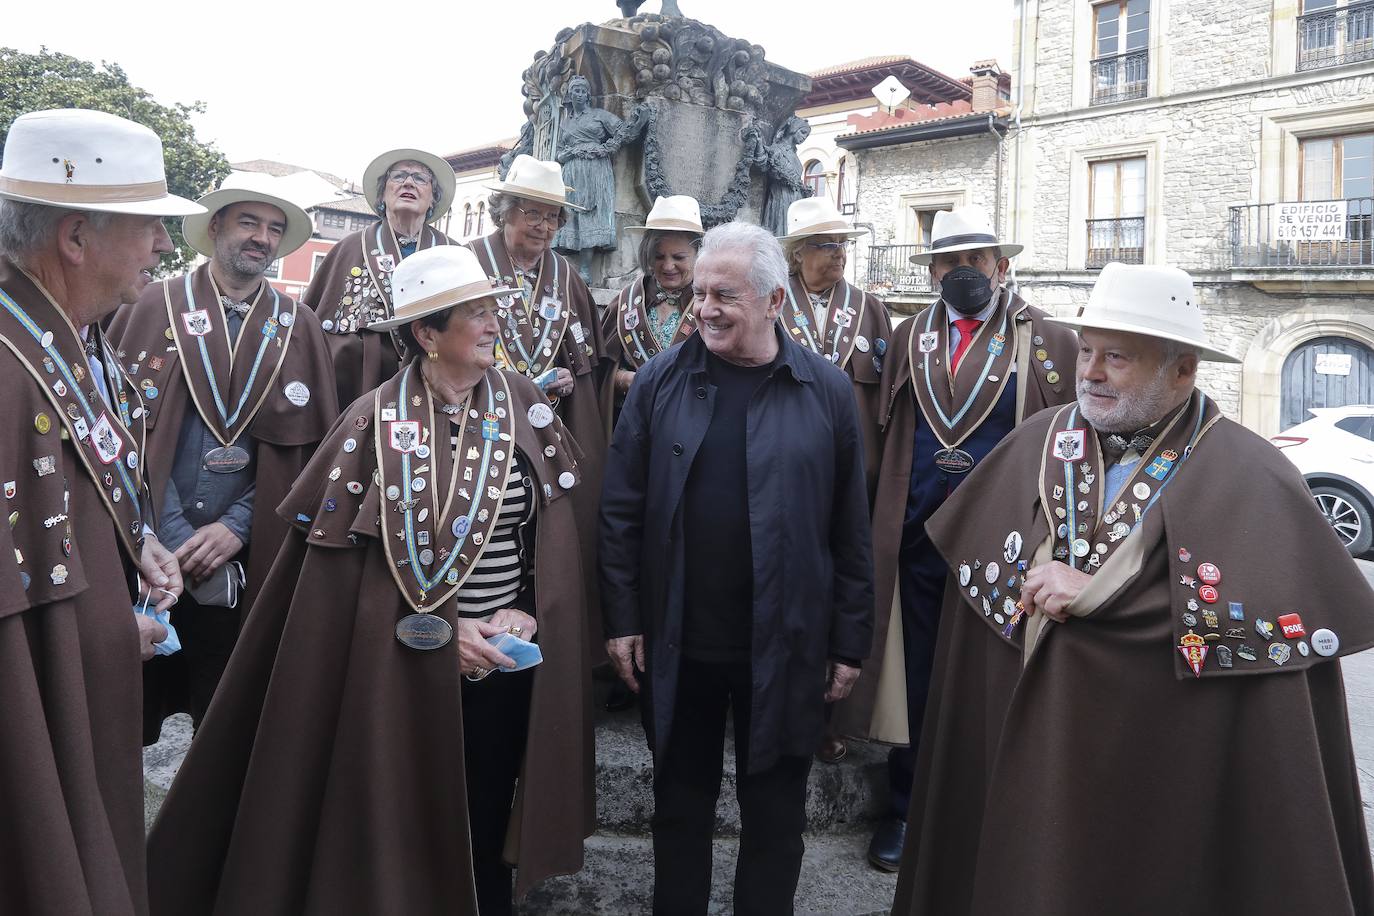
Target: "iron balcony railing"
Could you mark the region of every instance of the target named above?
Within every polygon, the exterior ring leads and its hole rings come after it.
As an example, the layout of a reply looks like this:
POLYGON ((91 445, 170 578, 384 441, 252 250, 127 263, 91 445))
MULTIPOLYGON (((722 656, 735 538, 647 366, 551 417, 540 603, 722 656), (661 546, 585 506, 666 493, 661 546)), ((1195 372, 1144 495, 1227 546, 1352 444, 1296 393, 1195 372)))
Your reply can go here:
POLYGON ((1238 268, 1333 268, 1374 267, 1374 197, 1360 197, 1341 200, 1304 202, 1302 209, 1293 203, 1256 204, 1230 207, 1230 239, 1232 266, 1238 268), (1310 205, 1329 210, 1324 219, 1313 218, 1310 205))
POLYGON ((1304 71, 1374 59, 1374 2, 1363 2, 1301 15, 1297 20, 1298 59, 1297 70, 1304 71))
POLYGON ((1091 104, 1096 105, 1146 97, 1148 84, 1148 50, 1139 50, 1092 60, 1091 65, 1092 93, 1091 104))
POLYGON ((1112 261, 1130 264, 1144 264, 1145 217, 1123 218, 1087 220, 1087 248, 1086 269, 1099 269, 1112 261))
POLYGON ((865 289, 877 295, 898 295, 927 293, 932 290, 928 267, 912 264, 909 257, 924 249, 925 245, 873 245, 868 248, 868 262, 865 289))

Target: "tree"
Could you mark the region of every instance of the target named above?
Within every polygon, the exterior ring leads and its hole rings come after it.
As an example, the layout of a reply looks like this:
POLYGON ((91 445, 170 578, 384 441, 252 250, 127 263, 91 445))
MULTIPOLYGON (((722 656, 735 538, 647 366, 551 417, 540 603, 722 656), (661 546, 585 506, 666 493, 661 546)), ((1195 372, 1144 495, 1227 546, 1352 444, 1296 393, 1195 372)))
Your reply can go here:
MULTIPOLYGON (((22 53, 12 48, 0 48, 0 136, 0 149, 15 118, 29 111, 62 108, 88 108, 114 114, 150 127, 162 140, 168 184, 170 192, 194 200, 215 186, 230 170, 227 160, 212 144, 198 142, 189 116, 206 111, 204 103, 162 105, 144 90, 129 83, 126 73, 117 65, 101 61, 99 66, 72 56, 43 49, 37 54, 22 53)), ((188 266, 197 254, 182 238, 180 220, 170 220, 167 225, 176 249, 163 259, 163 270, 171 271, 188 266)))

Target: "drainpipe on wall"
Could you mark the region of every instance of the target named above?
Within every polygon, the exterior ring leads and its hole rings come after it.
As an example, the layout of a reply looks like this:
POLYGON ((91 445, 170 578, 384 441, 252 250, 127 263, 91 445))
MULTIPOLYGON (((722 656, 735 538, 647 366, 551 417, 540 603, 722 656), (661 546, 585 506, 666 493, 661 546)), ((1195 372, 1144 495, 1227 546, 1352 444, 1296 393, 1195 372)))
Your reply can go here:
MULTIPOLYGON (((1016 137, 1015 152, 1015 162, 1013 178, 1014 184, 1009 222, 1014 226, 1020 223, 1020 197, 1022 181, 1023 139, 1022 111, 1024 106, 1026 61, 1028 53, 1026 39, 1028 16, 1027 7, 1031 0, 1021 0, 1021 13, 1019 47, 1019 57, 1017 63, 1017 98, 1012 120, 1015 126, 1016 137)), ((1008 275, 1008 285, 1014 292, 1019 286, 1016 276, 1016 266, 1014 262, 1008 275)), ((1038 0, 1037 1, 1037 44, 1038 46, 1038 0)))

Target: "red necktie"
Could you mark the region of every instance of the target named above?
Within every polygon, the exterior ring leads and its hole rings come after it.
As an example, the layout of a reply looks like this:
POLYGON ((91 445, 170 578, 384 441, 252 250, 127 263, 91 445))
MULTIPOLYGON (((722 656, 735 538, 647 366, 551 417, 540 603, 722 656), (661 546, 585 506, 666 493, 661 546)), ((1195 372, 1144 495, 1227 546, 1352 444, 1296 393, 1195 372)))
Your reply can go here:
POLYGON ((981 320, 974 318, 958 318, 953 323, 960 333, 960 339, 951 358, 951 374, 956 372, 961 360, 982 322, 981 320))

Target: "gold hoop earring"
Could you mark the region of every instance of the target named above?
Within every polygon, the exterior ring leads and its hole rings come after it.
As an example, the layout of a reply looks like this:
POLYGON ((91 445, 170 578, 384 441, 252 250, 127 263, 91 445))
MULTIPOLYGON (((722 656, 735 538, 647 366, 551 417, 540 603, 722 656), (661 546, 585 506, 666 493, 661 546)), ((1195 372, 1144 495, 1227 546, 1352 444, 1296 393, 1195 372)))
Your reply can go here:
POLYGON ((427 355, 430 360, 437 360, 438 356, 437 351, 428 351, 427 355))

